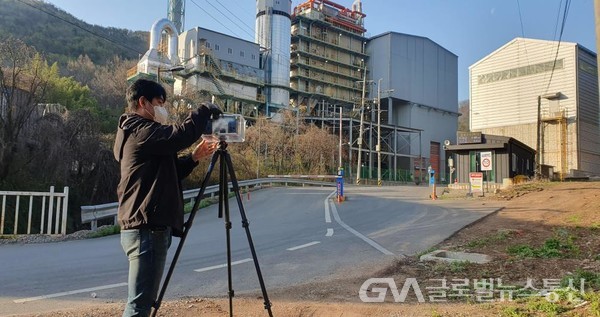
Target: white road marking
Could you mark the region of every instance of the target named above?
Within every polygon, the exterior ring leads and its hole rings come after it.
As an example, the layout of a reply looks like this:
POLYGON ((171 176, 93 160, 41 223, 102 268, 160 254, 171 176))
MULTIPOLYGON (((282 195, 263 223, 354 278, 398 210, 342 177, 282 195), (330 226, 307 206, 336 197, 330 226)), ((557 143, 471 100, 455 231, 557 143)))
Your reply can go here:
POLYGON ((329 237, 333 236, 334 232, 334 229, 332 228, 328 228, 327 231, 326 236, 329 237))
POLYGON ((107 289, 120 287, 127 286, 127 283, 117 283, 119 284, 114 284, 95 287, 70 291, 57 293, 46 295, 15 300, 12 302, 17 303, 22 303, 52 298, 59 297, 76 294, 90 292, 107 289))
POLYGON ((315 241, 302 245, 286 249, 289 251, 293 251, 304 248, 314 245, 318 244, 321 242, 319 241, 315 241))
POLYGON ((329 201, 331 197, 332 196, 337 193, 334 191, 324 200, 325 212, 325 222, 327 223, 331 223, 331 218, 329 206, 329 201))
POLYGON ((351 227, 344 223, 340 218, 334 203, 331 203, 331 208, 334 218, 338 224, 345 228, 345 229, 358 237, 370 245, 384 254, 389 255, 393 255, 395 254, 386 249, 369 238, 365 236, 351 227))
MULTIPOLYGON (((219 265, 218 265, 202 268, 193 270, 196 272, 203 272, 227 267, 227 263, 219 265)), ((253 260, 251 258, 247 258, 245 259, 231 262, 232 267, 234 265, 245 263, 253 260)))

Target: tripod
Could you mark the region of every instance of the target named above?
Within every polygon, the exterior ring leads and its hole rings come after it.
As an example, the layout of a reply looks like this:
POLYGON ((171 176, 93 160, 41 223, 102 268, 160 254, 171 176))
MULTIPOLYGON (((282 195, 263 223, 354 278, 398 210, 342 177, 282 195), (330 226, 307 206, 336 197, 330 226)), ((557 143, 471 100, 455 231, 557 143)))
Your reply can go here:
POLYGON ((263 296, 264 302, 264 307, 267 311, 270 317, 272 317, 271 304, 269 300, 252 239, 246 214, 244 209, 238 184, 230 155, 227 151, 227 143, 220 140, 218 148, 213 155, 207 172, 195 201, 189 217, 185 224, 183 233, 157 299, 153 305, 153 311, 151 316, 155 317, 160 306, 176 264, 196 214, 202 197, 205 191, 212 172, 217 161, 220 163, 219 186, 219 219, 224 217, 226 232, 227 258, 228 292, 230 316, 233 316, 233 303, 234 291, 232 285, 231 254, 231 248, 230 231, 231 227, 228 198, 229 190, 227 179, 229 175, 242 219, 242 226, 244 227, 263 296))

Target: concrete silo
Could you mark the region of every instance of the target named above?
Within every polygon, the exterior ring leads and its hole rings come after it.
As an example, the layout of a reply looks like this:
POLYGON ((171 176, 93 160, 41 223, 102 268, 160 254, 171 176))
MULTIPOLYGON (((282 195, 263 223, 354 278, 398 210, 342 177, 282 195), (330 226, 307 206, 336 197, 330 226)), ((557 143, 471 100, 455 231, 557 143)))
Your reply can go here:
POLYGON ((290 48, 291 8, 292 0, 257 0, 256 3, 257 12, 256 17, 255 40, 262 48, 262 67, 265 71, 265 90, 267 109, 267 113, 273 111, 272 107, 281 108, 289 107, 290 60, 290 48))

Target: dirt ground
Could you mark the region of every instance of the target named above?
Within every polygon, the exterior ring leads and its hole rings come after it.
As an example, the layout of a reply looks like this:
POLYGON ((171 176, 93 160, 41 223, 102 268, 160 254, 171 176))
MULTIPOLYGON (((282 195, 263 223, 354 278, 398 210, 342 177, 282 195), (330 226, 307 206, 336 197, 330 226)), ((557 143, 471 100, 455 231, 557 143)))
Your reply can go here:
MULTIPOLYGON (((486 197, 469 198, 481 200, 484 205, 489 200, 503 201, 503 209, 463 229, 436 247, 436 249, 482 253, 491 256, 492 261, 486 264, 420 262, 417 255, 381 264, 374 270, 354 270, 350 272, 340 272, 325 282, 309 283, 288 288, 269 290, 274 316, 528 316, 600 316, 600 239, 600 182, 573 182, 569 183, 535 183, 520 185, 486 197), (384 303, 363 303, 359 297, 359 290, 368 278, 392 278, 400 292, 394 295, 388 288, 384 303), (540 292, 558 287, 561 280, 568 285, 568 278, 572 278, 572 287, 578 291, 550 293, 547 298, 539 296, 540 292), (584 279, 585 294, 581 295, 581 278, 584 279), (407 285, 411 286, 405 299, 402 295, 407 285), (423 297, 419 298, 415 285, 419 287, 423 297)), ((229 304, 227 298, 185 298, 164 302, 158 316, 229 316, 229 304)), ((72 310, 32 315, 26 317, 71 316, 119 316, 123 303, 108 303, 72 310)), ((234 316, 267 316, 259 293, 239 295, 234 298, 234 316)), ((364 295, 374 301, 382 292, 375 288, 388 286, 379 282, 367 288, 364 295)), ((451 192, 440 199, 466 199, 463 194, 451 192)))

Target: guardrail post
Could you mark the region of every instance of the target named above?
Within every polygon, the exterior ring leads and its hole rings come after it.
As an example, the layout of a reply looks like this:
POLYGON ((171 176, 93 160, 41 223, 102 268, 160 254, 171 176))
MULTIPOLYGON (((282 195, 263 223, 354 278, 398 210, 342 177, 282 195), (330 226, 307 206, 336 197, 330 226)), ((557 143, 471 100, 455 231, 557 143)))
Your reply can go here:
POLYGON ((63 191, 64 191, 63 203, 62 220, 62 226, 61 233, 66 236, 67 231, 68 207, 69 187, 65 186, 63 191))
POLYGON ((17 233, 18 227, 18 214, 19 210, 20 196, 18 195, 16 195, 16 203, 15 212, 14 225, 14 229, 13 233, 15 236, 18 232, 17 233))
POLYGON ((4 234, 4 227, 5 215, 6 199, 6 195, 3 195, 2 204, 2 211, 0 225, 0 234, 4 234))
POLYGON ((53 215, 54 195, 54 186, 52 186, 50 187, 49 198, 49 204, 48 219, 47 230, 46 234, 51 234, 53 215))

